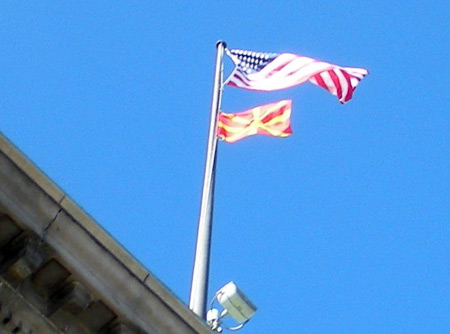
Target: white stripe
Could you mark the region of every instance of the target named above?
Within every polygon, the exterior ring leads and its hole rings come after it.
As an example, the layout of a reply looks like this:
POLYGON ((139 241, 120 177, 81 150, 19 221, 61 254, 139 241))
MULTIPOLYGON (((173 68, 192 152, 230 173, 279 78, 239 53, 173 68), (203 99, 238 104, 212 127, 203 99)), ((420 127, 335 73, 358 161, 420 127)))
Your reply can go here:
POLYGON ((355 68, 343 67, 345 68, 341 68, 350 74, 350 75, 355 76, 361 79, 368 74, 368 71, 365 69, 359 68, 355 68))
POLYGON ((337 90, 333 81, 329 73, 327 72, 321 72, 320 75, 324 82, 327 87, 327 90, 332 94, 336 96, 337 96, 337 90))
POLYGON ((289 54, 283 54, 259 72, 248 75, 250 79, 255 81, 260 80, 272 80, 274 81, 283 80, 284 84, 282 86, 288 87, 306 82, 311 76, 322 71, 332 67, 333 65, 321 62, 317 62, 312 58, 297 56, 289 54), (282 65, 286 65, 280 70, 274 73, 268 78, 266 78, 267 74, 275 70, 282 65))
POLYGON ((356 88, 356 87, 360 81, 360 79, 353 77, 351 77, 350 80, 351 85, 353 89, 356 88))
POLYGON ((299 57, 293 54, 283 53, 278 56, 268 64, 260 71, 253 74, 261 74, 261 79, 265 77, 271 72, 281 66, 283 66, 299 57))
MULTIPOLYGON (((300 59, 291 63, 281 70, 276 72, 270 77, 266 78, 262 75, 262 71, 254 73, 248 74, 241 71, 236 71, 234 78, 238 77, 238 81, 245 82, 245 87, 258 90, 277 90, 291 87, 305 82, 310 79, 313 75, 332 68, 331 64, 320 62, 315 62, 309 58, 305 59, 300 59)), ((242 87, 240 83, 232 79, 231 81, 240 87, 242 87)), ((271 72, 269 71, 265 71, 266 74, 271 72)), ((278 68, 274 66, 273 69, 278 68)), ((281 63, 276 64, 280 65, 281 63)))

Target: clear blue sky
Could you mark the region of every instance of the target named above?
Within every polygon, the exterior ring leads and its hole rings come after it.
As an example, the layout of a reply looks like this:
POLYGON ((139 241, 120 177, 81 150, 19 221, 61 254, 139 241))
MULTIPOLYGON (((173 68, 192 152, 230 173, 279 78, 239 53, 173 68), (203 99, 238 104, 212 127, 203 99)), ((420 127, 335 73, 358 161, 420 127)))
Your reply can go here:
MULTIPOLYGON (((0 97, 1 131, 183 301, 188 302, 209 119, 216 40, 224 39, 229 47, 268 52, 292 52, 341 65, 367 68, 372 73, 361 82, 352 100, 344 106, 324 90, 310 84, 268 94, 228 88, 224 91, 222 110, 232 112, 287 98, 293 99, 292 136, 284 139, 256 136, 231 145, 220 142, 219 150, 210 288, 210 294, 233 279, 260 309, 243 331, 248 334, 299 333, 450 333, 450 179, 450 30, 448 1, 273 1, 139 1, 43 2, 5 1, 0 6, 0 97)), ((225 72, 232 70, 231 62, 226 61, 225 72)))

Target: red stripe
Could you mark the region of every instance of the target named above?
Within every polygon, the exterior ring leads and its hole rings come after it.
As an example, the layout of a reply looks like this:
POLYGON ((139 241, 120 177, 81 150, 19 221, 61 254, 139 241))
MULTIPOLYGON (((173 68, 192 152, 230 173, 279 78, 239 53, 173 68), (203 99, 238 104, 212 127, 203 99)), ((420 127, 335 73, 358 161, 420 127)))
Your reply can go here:
POLYGON ((313 76, 319 86, 327 90, 328 90, 328 88, 324 81, 323 80, 320 73, 318 74, 317 74, 313 76))
MULTIPOLYGON (((338 77, 334 71, 335 70, 328 70, 328 74, 329 73, 332 80, 336 89, 337 89, 337 96, 339 100, 342 98, 342 88, 338 77)), ((328 89, 327 89, 328 91, 330 90, 328 89)))
POLYGON ((230 80, 228 84, 231 86, 239 87, 243 87, 248 88, 246 87, 251 87, 251 80, 248 79, 247 74, 238 69, 230 80))

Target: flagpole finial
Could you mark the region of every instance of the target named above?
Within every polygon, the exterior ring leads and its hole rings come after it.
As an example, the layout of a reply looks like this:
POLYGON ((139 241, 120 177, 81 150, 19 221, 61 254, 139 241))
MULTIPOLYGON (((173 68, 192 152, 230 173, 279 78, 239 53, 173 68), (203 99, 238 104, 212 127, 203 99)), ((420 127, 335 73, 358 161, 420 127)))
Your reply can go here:
POLYGON ((218 42, 217 40, 216 47, 218 47, 221 43, 225 49, 227 46, 225 41, 221 40, 219 40, 218 42))

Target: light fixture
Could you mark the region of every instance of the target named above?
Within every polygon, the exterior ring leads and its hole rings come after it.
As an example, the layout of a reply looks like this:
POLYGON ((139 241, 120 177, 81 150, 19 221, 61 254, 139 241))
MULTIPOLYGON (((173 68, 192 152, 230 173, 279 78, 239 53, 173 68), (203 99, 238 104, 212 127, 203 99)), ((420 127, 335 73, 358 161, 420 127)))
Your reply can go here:
POLYGON ((254 305, 233 282, 230 282, 217 291, 211 303, 210 309, 207 313, 207 322, 214 331, 221 332, 222 330, 222 319, 227 316, 229 316, 239 324, 233 327, 227 327, 228 330, 237 330, 243 327, 250 319, 253 316, 257 309, 254 305), (213 306, 216 299, 223 308, 223 312, 221 312, 213 306))

